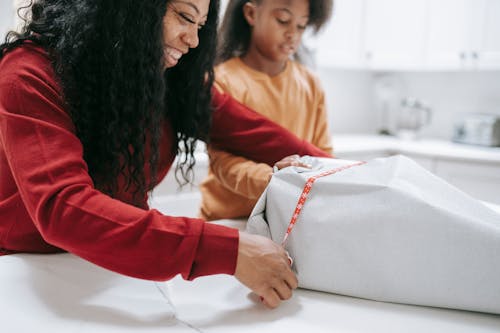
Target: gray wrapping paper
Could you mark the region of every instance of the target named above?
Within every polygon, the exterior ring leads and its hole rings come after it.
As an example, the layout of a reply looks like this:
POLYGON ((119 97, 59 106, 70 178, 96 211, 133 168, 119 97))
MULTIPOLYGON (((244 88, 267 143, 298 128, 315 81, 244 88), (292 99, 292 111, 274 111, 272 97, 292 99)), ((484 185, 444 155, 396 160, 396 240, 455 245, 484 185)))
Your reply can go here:
MULTIPOLYGON (((300 287, 310 289, 381 301, 459 309, 500 314, 500 215, 480 202, 447 183, 403 155, 371 160, 365 164, 351 167, 316 180, 285 245, 293 260, 300 287)), ((334 159, 315 159, 313 170, 289 167, 274 174, 266 190, 260 198, 248 221, 247 231, 266 236, 281 244, 306 181, 311 177, 326 171, 352 164, 354 162, 334 159)))

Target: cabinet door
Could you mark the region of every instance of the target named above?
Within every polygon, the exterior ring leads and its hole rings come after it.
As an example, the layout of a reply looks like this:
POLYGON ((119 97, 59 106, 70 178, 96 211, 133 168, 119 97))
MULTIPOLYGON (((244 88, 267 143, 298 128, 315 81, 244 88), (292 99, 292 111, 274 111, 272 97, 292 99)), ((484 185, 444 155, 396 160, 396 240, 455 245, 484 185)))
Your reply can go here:
POLYGON ((365 22, 364 31, 366 52, 365 55, 370 68, 377 69, 409 69, 422 68, 424 61, 426 38, 426 20, 428 8, 428 0, 367 0, 365 10, 365 22))
POLYGON ((328 24, 321 30, 315 39, 316 59, 318 66, 328 67, 357 68, 364 66, 362 62, 362 29, 364 0, 336 0, 334 4, 334 10, 332 18, 328 24))
POLYGON ((430 2, 429 15, 429 36, 427 56, 427 64, 429 68, 446 69, 470 69, 475 68, 475 59, 478 53, 474 53, 477 45, 478 37, 481 33, 482 22, 485 8, 485 0, 433 0, 430 2))
POLYGON ((480 44, 476 47, 477 53, 474 49, 471 57, 476 58, 478 68, 485 69, 496 69, 500 68, 500 0, 486 0, 484 9, 482 29, 476 41, 480 44))
POLYGON ((498 204, 500 204, 500 165, 481 163, 471 163, 454 161, 438 160, 436 163, 435 173, 453 185, 472 196, 478 199, 498 204))

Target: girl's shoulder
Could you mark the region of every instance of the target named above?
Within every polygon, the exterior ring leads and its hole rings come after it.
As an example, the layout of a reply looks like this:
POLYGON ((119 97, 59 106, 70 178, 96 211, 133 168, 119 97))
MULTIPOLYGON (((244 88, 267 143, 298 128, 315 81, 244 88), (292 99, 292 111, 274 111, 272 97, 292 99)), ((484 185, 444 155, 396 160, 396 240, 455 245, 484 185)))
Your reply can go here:
POLYGON ((220 64, 215 67, 215 81, 217 85, 225 91, 235 93, 256 82, 260 82, 263 78, 264 74, 256 71, 247 66, 240 58, 236 57, 228 60, 220 64))
POLYGON ((251 70, 239 57, 233 57, 217 65, 215 69, 216 76, 225 77, 223 76, 246 75, 250 74, 255 70, 251 70))
POLYGON ((317 75, 310 68, 303 64, 295 60, 289 60, 288 64, 295 75, 300 75, 307 78, 313 79, 317 79, 317 75))
POLYGON ((305 81, 309 85, 313 87, 320 89, 321 85, 320 80, 317 74, 312 70, 306 66, 294 60, 290 60, 288 63, 289 68, 288 71, 290 76, 297 80, 305 81))

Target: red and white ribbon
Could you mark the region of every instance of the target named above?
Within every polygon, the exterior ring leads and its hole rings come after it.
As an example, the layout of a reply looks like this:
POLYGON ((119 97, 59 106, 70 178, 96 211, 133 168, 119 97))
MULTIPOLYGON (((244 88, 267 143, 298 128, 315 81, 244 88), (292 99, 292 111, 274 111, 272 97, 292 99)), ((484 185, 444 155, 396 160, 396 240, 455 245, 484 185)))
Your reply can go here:
POLYGON ((315 181, 320 178, 334 174, 352 167, 361 165, 367 163, 363 161, 343 166, 335 169, 329 170, 313 176, 308 179, 303 189, 301 196, 300 196, 295 209, 292 217, 290 221, 282 242, 282 246, 284 246, 288 238, 296 223, 304 205, 305 205, 306 201, 315 181))

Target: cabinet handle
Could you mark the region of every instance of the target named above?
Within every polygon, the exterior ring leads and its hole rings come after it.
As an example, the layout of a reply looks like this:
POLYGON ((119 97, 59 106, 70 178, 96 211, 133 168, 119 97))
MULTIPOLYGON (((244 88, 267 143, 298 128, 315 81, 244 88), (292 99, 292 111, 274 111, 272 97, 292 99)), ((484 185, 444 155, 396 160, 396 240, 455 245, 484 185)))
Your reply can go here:
POLYGON ((459 53, 459 56, 461 60, 465 60, 466 58, 466 53, 467 52, 463 51, 459 53))
POLYGON ((480 57, 479 56, 478 52, 474 51, 472 52, 471 53, 471 57, 476 60, 480 57))

